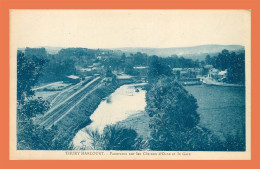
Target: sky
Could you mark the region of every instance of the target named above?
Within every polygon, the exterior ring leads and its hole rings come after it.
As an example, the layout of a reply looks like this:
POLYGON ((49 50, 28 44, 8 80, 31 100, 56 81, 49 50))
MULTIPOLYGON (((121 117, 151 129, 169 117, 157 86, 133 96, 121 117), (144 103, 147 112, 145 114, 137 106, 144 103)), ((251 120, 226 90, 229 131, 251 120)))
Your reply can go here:
POLYGON ((55 46, 53 47, 75 47, 98 48, 142 47, 160 48, 177 47, 183 47, 212 44, 232 45, 230 44, 245 45, 250 38, 251 12, 248 10, 11 10, 10 15, 10 33, 11 45, 21 48, 26 47, 55 46))

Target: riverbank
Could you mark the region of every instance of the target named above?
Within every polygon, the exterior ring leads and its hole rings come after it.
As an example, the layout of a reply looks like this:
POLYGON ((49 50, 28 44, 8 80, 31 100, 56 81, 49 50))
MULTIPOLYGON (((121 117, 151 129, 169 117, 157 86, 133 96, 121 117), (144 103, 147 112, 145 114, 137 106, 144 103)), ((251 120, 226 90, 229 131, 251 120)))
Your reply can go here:
POLYGON ((245 87, 245 85, 243 84, 235 84, 231 83, 233 84, 229 83, 219 82, 211 78, 207 77, 206 78, 204 77, 200 78, 202 79, 203 84, 210 85, 220 86, 229 87, 245 87))
POLYGON ((124 127, 134 129, 138 134, 140 136, 145 140, 150 140, 150 135, 151 129, 149 127, 149 123, 150 119, 148 115, 145 111, 142 111, 142 112, 130 116, 126 119, 117 123, 118 126, 120 127, 124 127))
MULTIPOLYGON (((90 117, 92 123, 84 128, 78 132, 73 140, 74 149, 91 149, 91 139, 89 138, 88 131, 97 131, 102 134, 104 128, 107 126, 116 124, 125 120, 132 116, 145 113, 144 111, 146 106, 145 97, 145 90, 142 90, 142 87, 147 83, 141 83, 139 84, 129 84, 120 86, 119 88, 100 103, 98 107, 95 111, 90 117)), ((134 129, 127 123, 125 127, 134 129)), ((134 125, 133 123, 130 124, 134 125)))
POLYGON ((55 126, 57 129, 57 133, 55 137, 55 141, 56 139, 61 145, 60 144, 60 149, 67 149, 71 148, 70 144, 75 135, 78 131, 91 123, 90 117, 104 98, 108 96, 116 90, 119 86, 117 83, 107 82, 103 84, 96 89, 87 97, 82 100, 80 104, 79 104, 74 108, 62 119, 58 122, 57 122, 55 126))

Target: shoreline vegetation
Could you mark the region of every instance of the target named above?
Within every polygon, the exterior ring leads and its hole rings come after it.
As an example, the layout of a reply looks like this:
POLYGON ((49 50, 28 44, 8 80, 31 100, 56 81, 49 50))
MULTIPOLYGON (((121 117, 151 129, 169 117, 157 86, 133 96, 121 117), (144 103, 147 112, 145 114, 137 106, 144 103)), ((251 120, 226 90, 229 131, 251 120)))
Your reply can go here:
MULTIPOLYGON (((35 49, 26 48, 24 53, 18 50, 17 60, 17 150, 68 150, 73 149, 71 142, 77 132, 78 131, 91 123, 90 116, 95 110, 103 99, 111 94, 120 86, 124 84, 134 83, 134 81, 128 81, 128 79, 122 79, 123 81, 117 81, 115 72, 120 72, 119 75, 125 74, 130 77, 135 76, 148 83, 143 89, 146 90, 146 101, 147 105, 145 110, 149 117, 150 138, 146 140, 139 136, 135 130, 130 128, 114 125, 106 126, 101 134, 96 131, 87 131, 92 139, 92 144, 95 149, 100 150, 138 150, 171 151, 245 151, 245 140, 235 140, 231 137, 225 140, 221 140, 209 130, 199 125, 200 117, 197 111, 198 108, 197 101, 180 83, 181 76, 194 76, 190 70, 205 64, 211 64, 221 72, 228 72, 220 78, 219 74, 209 74, 214 78, 231 83, 237 83, 244 82, 245 78, 244 61, 244 52, 237 53, 224 50, 217 56, 212 57, 207 56, 204 63, 194 60, 176 56, 161 58, 157 56, 151 56, 138 52, 127 57, 123 52, 115 53, 110 51, 94 50, 79 48, 62 49, 57 55, 47 55, 44 48, 39 50, 35 49), (49 102, 39 97, 35 97, 34 87, 41 83, 67 80, 74 85, 80 82, 79 75, 82 78, 89 76, 95 77, 100 76, 107 80, 100 86, 95 89, 65 116, 49 129, 33 123, 33 119, 38 115, 42 115, 52 107, 49 102), (181 74, 182 69, 178 70, 174 73, 172 69, 178 66, 189 70, 181 74), (84 66, 88 66, 80 75, 77 69, 84 66), (69 75, 74 78, 68 79, 69 75), (71 75, 78 73, 78 76, 71 75)), ((205 76, 210 70, 203 68, 202 74, 205 76)))
MULTIPOLYGON (((18 138, 26 138, 25 135, 18 135, 21 134, 26 134, 25 131, 30 132, 30 135, 33 135, 33 139, 37 139, 38 142, 34 142, 37 140, 18 140, 18 143, 28 143, 30 145, 18 144, 18 149, 23 150, 29 149, 33 149, 38 150, 38 149, 59 150, 66 150, 73 149, 71 142, 75 135, 78 131, 91 123, 90 116, 95 110, 103 99, 115 91, 119 87, 117 84, 107 83, 107 86, 102 86, 98 88, 91 93, 89 97, 87 97, 67 115, 54 126, 50 129, 45 129, 32 123, 34 122, 30 119, 26 125, 19 123, 17 128, 18 138), (38 146, 40 142, 43 142, 42 146, 38 146), (45 143, 52 143, 50 144, 43 144, 45 143), (35 143, 36 145, 32 144, 35 143)), ((27 139, 31 139, 28 136, 27 139)))

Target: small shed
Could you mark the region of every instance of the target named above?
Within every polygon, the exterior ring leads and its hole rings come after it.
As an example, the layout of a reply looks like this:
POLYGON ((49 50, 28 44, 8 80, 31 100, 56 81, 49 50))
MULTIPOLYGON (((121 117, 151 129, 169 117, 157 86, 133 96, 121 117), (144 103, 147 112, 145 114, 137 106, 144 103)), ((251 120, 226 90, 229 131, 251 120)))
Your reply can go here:
POLYGON ((66 76, 64 82, 66 83, 70 83, 75 84, 80 82, 80 78, 79 77, 74 75, 69 75, 71 76, 66 76))

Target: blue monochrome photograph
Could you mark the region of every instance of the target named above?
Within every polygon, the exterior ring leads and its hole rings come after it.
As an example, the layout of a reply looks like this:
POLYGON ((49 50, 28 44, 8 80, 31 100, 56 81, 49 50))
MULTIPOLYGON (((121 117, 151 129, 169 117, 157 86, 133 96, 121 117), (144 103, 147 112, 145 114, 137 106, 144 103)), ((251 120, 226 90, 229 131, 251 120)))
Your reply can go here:
POLYGON ((247 99, 250 82, 249 64, 250 52, 248 46, 245 15, 248 11, 200 11, 198 15, 197 11, 141 11, 121 10, 101 11, 50 11, 42 12, 37 10, 26 13, 14 21, 16 25, 15 43, 16 69, 17 76, 16 83, 16 150, 80 151, 84 150, 149 151, 186 151, 217 152, 244 152, 248 150, 248 142, 247 118, 250 118, 247 99))

